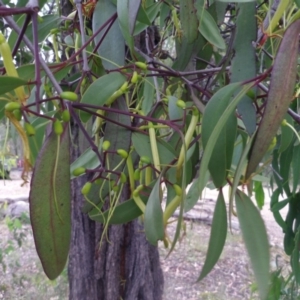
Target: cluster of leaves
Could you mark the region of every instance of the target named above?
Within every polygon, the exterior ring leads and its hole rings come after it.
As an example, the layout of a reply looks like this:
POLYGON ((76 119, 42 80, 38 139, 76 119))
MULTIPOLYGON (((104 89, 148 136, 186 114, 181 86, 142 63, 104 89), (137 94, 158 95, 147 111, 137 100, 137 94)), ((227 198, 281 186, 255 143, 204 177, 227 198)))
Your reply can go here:
POLYGON ((298 224, 299 144, 297 127, 300 117, 297 113, 298 99, 292 102, 297 70, 297 39, 299 28, 297 4, 282 1, 261 38, 255 43, 258 30, 257 12, 262 15, 272 10, 263 2, 258 7, 255 2, 239 3, 233 6, 223 2, 215 2, 209 5, 201 0, 160 1, 101 0, 97 2, 75 3, 76 11, 63 21, 57 12, 37 18, 37 10, 32 8, 12 8, 15 20, 4 13, 9 9, 0 6, 0 11, 13 31, 7 31, 8 41, 13 56, 31 51, 36 62, 23 65, 21 60, 16 74, 9 72, 8 58, 2 53, 6 75, 1 76, 0 118, 8 118, 17 129, 23 141, 25 165, 25 172, 34 166, 30 199, 32 224, 37 248, 46 274, 52 279, 59 275, 67 259, 70 236, 70 177, 85 176, 88 180, 81 190, 85 200, 83 210, 91 219, 108 225, 125 223, 142 216, 148 241, 155 245, 161 240, 173 249, 180 235, 183 212, 193 209, 207 183, 219 190, 213 221, 207 257, 199 279, 207 275, 218 260, 225 242, 227 231, 227 210, 222 190, 225 185, 230 184, 229 218, 236 212, 251 260, 262 299, 268 293, 269 271, 269 254, 267 234, 259 212, 249 196, 244 193, 243 186, 247 185, 250 194, 254 191, 259 209, 264 205, 263 183, 270 180, 263 175, 264 168, 258 165, 268 166, 273 155, 271 183, 276 190, 272 197, 271 208, 277 221, 285 231, 285 251, 291 256, 294 274, 299 278, 299 233, 298 224), (70 164, 70 138, 69 125, 78 127, 89 145, 79 158, 70 164), (169 219, 178 207, 180 212, 175 237, 167 237, 166 230, 169 219), (284 221, 280 211, 286 204, 291 209, 284 221), (161 36, 157 40, 153 34, 158 27, 161 36), (279 194, 287 194, 287 200, 279 201, 279 194), (24 24, 24 30, 18 31, 15 24, 24 24), (165 47, 174 43, 176 55, 172 55, 174 49, 165 47), (289 184, 293 175, 293 189, 289 184), (186 187, 191 183, 191 187, 186 194, 186 187), (46 62, 47 57, 56 62, 46 62), (41 48, 44 55, 38 56, 41 48), (271 72, 274 57, 275 63, 271 72))

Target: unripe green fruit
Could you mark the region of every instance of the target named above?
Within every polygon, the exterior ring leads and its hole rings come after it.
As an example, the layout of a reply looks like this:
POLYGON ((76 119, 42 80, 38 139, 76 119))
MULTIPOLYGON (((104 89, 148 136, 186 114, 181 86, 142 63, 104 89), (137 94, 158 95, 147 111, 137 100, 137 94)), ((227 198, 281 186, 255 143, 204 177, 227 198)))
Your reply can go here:
POLYGON ((25 121, 24 128, 25 126, 25 130, 29 136, 31 136, 35 135, 36 131, 35 133, 35 129, 30 123, 26 122, 25 121))
POLYGON ((15 109, 13 112, 13 114, 18 121, 20 121, 22 118, 22 113, 20 109, 15 109))
POLYGON ((55 120, 53 124, 53 128, 56 135, 61 135, 63 132, 63 127, 60 121, 59 120, 55 120))
POLYGON ((78 95, 76 93, 69 91, 64 91, 66 92, 62 92, 60 95, 60 97, 66 100, 73 101, 77 101, 78 99, 78 95))
POLYGON ((120 182, 123 184, 127 182, 127 178, 125 174, 122 172, 120 175, 120 182))
POLYGON ((136 169, 134 172, 134 180, 136 181, 140 180, 140 169, 136 169))
POLYGON ((102 146, 102 148, 105 152, 106 151, 110 148, 110 142, 108 140, 104 140, 106 141, 103 141, 102 146))
POLYGON ((137 61, 139 62, 135 62, 135 65, 141 69, 143 70, 147 70, 148 67, 147 64, 146 64, 143 62, 137 61))
POLYGON ((126 81, 120 88, 120 89, 124 94, 127 90, 128 86, 128 82, 126 81))
POLYGON ((69 122, 71 118, 70 113, 67 109, 63 111, 61 115, 62 120, 65 122, 69 122))
POLYGON ((114 192, 118 192, 119 190, 119 186, 115 185, 115 187, 114 185, 112 189, 114 192))
POLYGON ((17 102, 10 102, 5 105, 5 110, 9 112, 13 112, 14 110, 19 109, 21 108, 21 104, 17 102))
POLYGON ((77 167, 79 168, 74 169, 72 173, 74 176, 79 176, 85 173, 86 171, 87 170, 83 167, 77 167))
POLYGON ((84 186, 82 187, 81 192, 83 195, 87 195, 89 192, 91 188, 92 184, 91 182, 86 182, 84 186))
POLYGON ((178 99, 180 100, 177 100, 176 105, 181 108, 184 109, 186 108, 186 103, 182 100, 178 99))
POLYGON ((139 78, 138 77, 138 73, 135 71, 134 71, 131 79, 131 83, 133 83, 133 84, 137 83, 137 82, 139 78))
POLYGON ((117 154, 121 156, 122 158, 127 159, 128 155, 128 152, 123 149, 118 149, 117 152, 117 154))
POLYGON ((179 185, 175 184, 174 183, 173 187, 177 196, 181 196, 182 194, 182 189, 179 185))
POLYGON ((147 156, 141 156, 140 161, 146 164, 150 164, 151 163, 151 159, 147 156))

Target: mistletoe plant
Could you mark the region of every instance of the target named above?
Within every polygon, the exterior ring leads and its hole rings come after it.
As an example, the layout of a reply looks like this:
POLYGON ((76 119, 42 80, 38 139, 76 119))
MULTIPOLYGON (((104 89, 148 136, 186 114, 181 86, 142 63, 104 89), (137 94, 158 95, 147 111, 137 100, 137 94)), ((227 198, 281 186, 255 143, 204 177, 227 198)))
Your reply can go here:
POLYGON ((63 270, 68 256, 71 227, 71 179, 85 174, 87 179, 81 191, 86 201, 82 209, 93 220, 104 224, 103 239, 109 225, 126 223, 138 218, 143 222, 147 240, 155 246, 159 240, 172 251, 180 236, 183 214, 194 207, 208 183, 219 191, 213 218, 210 241, 205 262, 198 280, 208 275, 220 256, 227 236, 227 214, 237 216, 251 261, 261 297, 265 298, 268 293, 269 273, 269 248, 265 226, 258 210, 250 197, 253 191, 259 208, 264 204, 263 182, 268 180, 263 174, 265 168, 272 162, 273 173, 271 181, 274 190, 270 206, 275 218, 285 233, 284 243, 286 253, 290 255, 295 278, 299 281, 299 234, 298 197, 300 145, 297 130, 300 117, 297 112, 298 100, 295 90, 298 54, 298 37, 300 29, 298 2, 281 1, 274 16, 269 15, 270 10, 264 1, 258 7, 255 2, 240 1, 233 7, 223 2, 206 3, 202 0, 158 1, 104 0, 83 2, 75 0, 73 13, 64 18, 56 13, 40 17, 38 13, 47 1, 41 1, 37 6, 31 0, 25 8, 20 1, 18 6, 5 6, 1 1, 0 14, 12 30, 0 35, 0 50, 3 62, 1 81, 0 119, 6 118, 17 130, 23 143, 24 163, 23 180, 27 181, 28 172, 33 168, 30 197, 30 213, 36 248, 46 274, 51 279, 55 279, 63 270), (71 128, 77 125, 88 146, 77 160, 70 162, 70 148, 79 146, 72 144, 71 128), (171 237, 167 232, 173 213, 179 208, 175 235, 171 237), (271 21, 256 41, 259 19, 257 14, 271 21), (225 185, 230 185, 229 209, 226 208, 223 191, 225 185), (290 207, 285 221, 279 211, 286 205, 290 207), (159 27, 160 37, 155 41, 152 34, 159 27), (23 64, 21 57, 25 52, 29 57, 23 64), (285 193, 287 200, 279 201, 279 195, 285 193), (46 56, 52 57, 55 63, 48 63, 46 56), (293 189, 289 188, 293 174, 293 189), (243 192, 247 186, 249 193, 243 192))

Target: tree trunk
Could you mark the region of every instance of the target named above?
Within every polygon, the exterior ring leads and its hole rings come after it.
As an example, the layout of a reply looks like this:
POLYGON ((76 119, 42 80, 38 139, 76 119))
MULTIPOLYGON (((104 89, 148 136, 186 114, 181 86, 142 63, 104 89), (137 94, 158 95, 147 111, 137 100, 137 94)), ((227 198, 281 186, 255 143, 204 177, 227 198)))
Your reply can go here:
MULTIPOLYGON (((81 188, 87 179, 83 176, 72 180, 72 230, 68 269, 69 285, 69 299, 74 300, 94 300, 98 299, 105 300, 114 300, 125 299, 132 300, 136 299, 143 300, 158 300, 162 299, 163 289, 163 273, 160 265, 158 249, 147 242, 143 230, 143 225, 137 220, 125 225, 116 225, 108 227, 107 237, 104 238, 100 248, 99 247, 100 238, 103 232, 103 226, 90 220, 88 216, 81 211, 85 199, 81 196, 81 188)), ((73 140, 71 152, 72 152, 72 162, 78 157, 83 149, 81 136, 77 126, 73 124, 72 129, 73 140)), ((61 4, 62 14, 66 16, 70 13, 73 8, 69 0, 61 0, 61 4)), ((126 192, 122 196, 120 202, 128 199, 126 192)))
MULTIPOLYGON (((157 300, 162 299, 163 287, 163 274, 160 266, 159 255, 157 247, 152 246, 146 241, 142 224, 137 220, 125 225, 118 225, 110 226, 106 235, 99 250, 99 243, 103 229, 101 224, 97 224, 89 219, 87 215, 83 214, 81 210, 83 203, 83 199, 80 192, 82 186, 85 182, 86 178, 80 177, 72 181, 72 235, 68 269, 70 289, 69 299, 76 300, 81 300, 85 299, 92 300, 97 299, 110 300, 125 299, 132 300, 136 299, 145 300, 157 300)), ((73 126, 73 139, 74 145, 79 145, 79 136, 77 126, 73 126)), ((73 159, 78 157, 80 153, 80 147, 76 146, 72 148, 72 155, 73 159)))

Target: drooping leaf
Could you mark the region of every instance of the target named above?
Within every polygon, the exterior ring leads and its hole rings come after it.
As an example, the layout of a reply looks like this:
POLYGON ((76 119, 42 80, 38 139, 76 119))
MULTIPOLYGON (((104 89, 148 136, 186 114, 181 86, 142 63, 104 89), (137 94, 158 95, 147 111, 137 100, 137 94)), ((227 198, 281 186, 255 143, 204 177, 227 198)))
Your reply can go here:
POLYGON ((268 238, 264 222, 259 212, 249 197, 241 191, 237 190, 236 195, 236 204, 237 214, 239 221, 241 230, 248 254, 250 258, 251 263, 254 273, 259 293, 261 299, 265 299, 268 293, 269 287, 269 276, 270 258, 268 238))
MULTIPOLYGON (((233 46, 234 55, 232 60, 231 69, 231 82, 245 81, 254 78, 256 75, 256 56, 255 49, 252 45, 253 41, 256 40, 257 31, 256 8, 256 3, 252 2, 247 3, 242 3, 238 5, 237 10, 238 12, 236 24, 236 28, 233 46)), ((246 95, 245 95, 238 105, 238 112, 243 121, 244 124, 249 135, 252 135, 256 129, 256 114, 252 99, 246 95)), ((253 98, 255 98, 256 90, 254 87, 252 90, 253 98)))
POLYGON ((293 176, 293 189, 292 193, 294 194, 297 190, 299 184, 300 178, 300 167, 299 169, 300 163, 300 145, 298 145, 294 147, 292 162, 293 176))
POLYGON ((245 177, 248 179, 255 171, 269 147, 286 113, 293 98, 293 95, 296 81, 297 71, 298 47, 298 43, 297 39, 300 31, 300 20, 297 20, 290 25, 286 30, 278 51, 275 60, 272 70, 272 74, 270 82, 270 88, 268 94, 268 98, 256 135, 250 155, 245 177), (285 54, 289 52, 289 56, 285 54))
POLYGON ((143 93, 142 110, 145 115, 147 115, 150 111, 154 103, 155 95, 155 89, 154 82, 152 77, 147 77, 149 78, 146 78, 143 84, 143 93))
MULTIPOLYGON (((209 166, 209 170, 216 188, 223 186, 228 171, 230 168, 234 147, 236 130, 237 128, 237 121, 233 111, 230 116, 227 118, 226 123, 222 126, 220 134, 217 139, 213 150, 212 151, 209 166)), ((240 87, 240 84, 231 84, 218 91, 211 99, 206 107, 202 123, 202 141, 205 152, 207 144, 212 135, 212 133, 216 127, 221 116, 231 101, 233 93, 240 87)))
POLYGON ((59 137, 52 131, 46 140, 39 154, 33 173, 29 198, 30 210, 30 216, 36 249, 42 263, 43 268, 49 279, 53 280, 62 272, 66 263, 68 255, 71 232, 71 197, 70 174, 70 151, 69 153, 70 141, 68 126, 65 126, 63 134, 59 137))
POLYGON ((192 43, 197 39, 198 33, 198 22, 196 14, 196 10, 194 4, 194 0, 181 0, 179 1, 180 7, 180 11, 179 9, 180 15, 180 20, 184 38, 185 36, 188 43, 192 43))
MULTIPOLYGON (((109 215, 110 211, 108 210, 100 213, 99 210, 94 209, 89 212, 89 217, 93 220, 101 223, 116 224, 124 224, 133 220, 137 218, 142 215, 142 212, 133 199, 130 199, 122 203, 118 204, 110 216, 109 215)), ((147 203, 153 184, 152 182, 149 187, 145 187, 141 195, 141 199, 145 205, 147 203)))
POLYGON ((258 206, 260 210, 261 208, 262 210, 264 203, 264 192, 262 184, 262 182, 258 181, 254 181, 254 186, 255 198, 258 206))
POLYGON ((16 87, 27 85, 27 81, 24 80, 20 78, 8 76, 0 76, 0 95, 2 95, 8 92, 9 92, 13 91, 16 87))
POLYGON ((134 3, 131 2, 136 2, 136 0, 117 0, 117 9, 119 25, 122 32, 124 38, 131 52, 133 52, 134 43, 132 31, 131 32, 133 22, 130 18, 131 12, 130 13, 130 8, 134 3))
MULTIPOLYGON (((139 156, 148 156, 150 159, 153 164, 153 160, 149 136, 139 133, 134 132, 132 135, 132 141, 135 149, 139 156)), ((157 139, 157 144, 160 161, 161 164, 166 165, 170 163, 174 158, 175 160, 175 155, 173 151, 169 149, 167 143, 162 140, 158 138, 157 139)))
POLYGON ((71 164, 70 169, 71 174, 71 178, 73 178, 76 176, 72 175, 72 173, 75 169, 79 167, 83 167, 87 169, 92 169, 97 167, 100 163, 98 158, 95 152, 90 148, 88 148, 71 164))
MULTIPOLYGON (((281 125, 280 128, 281 128, 280 143, 279 153, 281 153, 285 151, 289 146, 293 139, 294 135, 294 133, 290 127, 286 125, 285 126, 281 125)), ((285 118, 286 122, 292 126, 293 126, 293 120, 291 116, 287 114, 286 114, 285 118)))
MULTIPOLYGON (((101 44, 97 51, 101 58, 104 68, 109 70, 124 65, 125 53, 125 42, 121 31, 118 23, 114 22, 101 44)), ((93 15, 92 26, 93 32, 96 32, 117 10, 116 6, 109 0, 99 0, 96 5, 93 15)), ((95 44, 97 45, 104 35, 106 27, 95 37, 95 44)))
POLYGON ((218 260, 221 254, 225 244, 227 233, 227 221, 226 206, 224 198, 222 191, 220 191, 218 197, 214 211, 212 223, 212 226, 209 243, 207 252, 205 262, 200 275, 198 281, 202 280, 213 268, 218 260))
MULTIPOLYGON (((195 204, 201 195, 203 190, 206 185, 207 181, 207 174, 209 162, 216 143, 219 135, 227 120, 235 109, 240 100, 251 87, 251 84, 247 84, 234 98, 231 103, 227 106, 212 132, 206 146, 206 149, 201 160, 199 175, 197 179, 195 179, 188 193, 186 201, 185 209, 186 211, 192 208, 195 204)), ((230 85, 232 90, 234 85, 238 89, 238 83, 230 85)), ((224 88, 220 90, 219 89, 218 93, 222 90, 226 89, 224 88)))
MULTIPOLYGON (((110 73, 101 77, 92 83, 82 97, 81 103, 95 105, 99 106, 103 106, 106 102, 113 94, 115 92, 121 87, 126 80, 126 78, 119 73, 115 73, 110 73)), ((87 122, 90 118, 91 114, 80 110, 80 117, 83 122, 87 122)), ((96 111, 96 109, 89 109, 92 111, 96 111)))
POLYGON ((293 274, 295 277, 297 283, 299 284, 300 282, 300 273, 299 258, 299 254, 300 236, 300 229, 299 226, 296 230, 295 240, 295 244, 296 246, 293 251, 292 254, 291 259, 291 263, 293 274))
POLYGON ((153 245, 157 245, 158 240, 163 240, 164 236, 164 232, 163 213, 161 203, 162 194, 160 190, 160 177, 156 182, 152 190, 150 195, 146 206, 144 220, 145 232, 147 240, 153 245))
POLYGON ((220 30, 217 25, 214 19, 201 3, 199 6, 199 1, 197 1, 195 7, 196 5, 197 11, 197 16, 199 21, 199 25, 198 30, 207 41, 218 48, 223 49, 227 48, 223 38, 220 33, 220 30))

